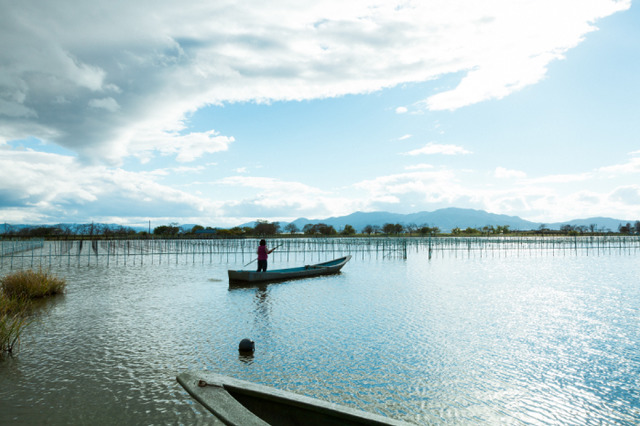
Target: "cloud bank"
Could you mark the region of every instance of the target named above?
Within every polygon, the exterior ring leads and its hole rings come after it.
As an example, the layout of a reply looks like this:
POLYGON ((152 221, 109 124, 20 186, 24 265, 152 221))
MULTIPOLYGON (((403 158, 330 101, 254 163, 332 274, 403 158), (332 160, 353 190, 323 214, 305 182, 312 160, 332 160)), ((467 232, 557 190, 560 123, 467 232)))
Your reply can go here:
POLYGON ((595 28, 593 21, 630 7, 629 0, 601 0, 586 2, 579 0, 496 1, 477 3, 449 0, 386 2, 367 1, 261 2, 85 1, 1 0, 0 25, 0 136, 5 142, 31 136, 54 143, 78 153, 82 159, 118 164, 124 157, 174 152, 180 161, 190 161, 200 155, 226 149, 233 136, 185 135, 187 115, 206 105, 248 101, 255 102, 314 99, 375 91, 408 82, 422 82, 450 73, 462 73, 462 80, 454 87, 431 96, 424 101, 430 110, 456 109, 489 99, 498 99, 543 79, 549 62, 559 59, 595 28))
MULTIPOLYGON (((339 188, 327 188, 276 177, 250 176, 244 164, 232 168, 236 174, 191 187, 211 187, 234 195, 226 197, 170 183, 168 176, 191 174, 191 179, 215 165, 209 157, 233 150, 238 141, 213 120, 208 128, 191 128, 189 119, 201 108, 247 102, 264 104, 329 98, 352 94, 366 94, 408 83, 431 81, 448 76, 453 83, 425 96, 419 107, 432 111, 454 110, 492 99, 499 99, 544 79, 548 66, 582 41, 600 19, 630 7, 630 0, 552 0, 470 2, 459 0, 402 1, 236 2, 219 0, 208 2, 149 1, 0 0, 0 210, 4 221, 38 223, 91 220, 124 223, 146 222, 150 216, 228 226, 259 218, 323 217, 363 210, 435 209, 455 204, 513 214, 530 211, 529 219, 548 217, 551 212, 594 211, 594 206, 612 206, 633 217, 640 188, 632 184, 618 185, 614 191, 583 192, 565 198, 552 184, 567 182, 595 182, 639 173, 638 152, 633 152, 628 162, 572 175, 535 176, 529 171, 495 167, 477 172, 428 164, 406 165, 404 173, 357 179, 339 188), (143 173, 130 167, 131 159, 142 165, 160 157, 171 165, 143 173), (517 185, 501 191, 482 184, 481 176, 491 176, 517 185), (17 149, 13 147, 28 139, 56 149, 17 149), (188 166, 202 157, 208 166, 188 166)), ((404 156, 432 155, 430 160, 472 153, 461 146, 432 142, 404 156)), ((406 105, 389 108, 403 118, 412 115, 406 105)))

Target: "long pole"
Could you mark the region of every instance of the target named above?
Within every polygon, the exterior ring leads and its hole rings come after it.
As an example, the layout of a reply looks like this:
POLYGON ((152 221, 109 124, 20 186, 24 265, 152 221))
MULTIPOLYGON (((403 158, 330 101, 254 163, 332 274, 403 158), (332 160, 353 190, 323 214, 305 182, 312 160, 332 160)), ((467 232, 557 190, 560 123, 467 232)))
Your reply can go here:
MULTIPOLYGON (((256 257, 255 259, 254 259, 248 263, 243 266, 244 267, 245 267, 258 260, 256 257)), ((283 245, 284 244, 281 244, 277 246, 272 249, 271 252, 272 252, 283 245)))

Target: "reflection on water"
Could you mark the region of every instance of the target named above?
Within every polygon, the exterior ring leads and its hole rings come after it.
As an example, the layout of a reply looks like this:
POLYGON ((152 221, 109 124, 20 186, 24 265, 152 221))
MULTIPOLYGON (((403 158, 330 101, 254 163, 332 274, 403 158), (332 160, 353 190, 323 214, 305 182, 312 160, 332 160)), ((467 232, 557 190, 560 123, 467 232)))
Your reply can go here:
POLYGON ((156 264, 59 268, 58 273, 68 279, 68 293, 50 302, 45 316, 24 335, 20 355, 0 361, 0 423, 99 424, 207 424, 211 417, 175 383, 175 374, 186 369, 207 369, 419 424, 528 423, 575 424, 633 424, 640 421, 640 291, 637 281, 640 265, 635 256, 478 258, 427 258, 425 253, 411 252, 406 260, 353 258, 340 275, 229 290, 225 271, 243 264, 156 264), (238 354, 238 342, 247 336, 256 342, 255 354, 238 354))

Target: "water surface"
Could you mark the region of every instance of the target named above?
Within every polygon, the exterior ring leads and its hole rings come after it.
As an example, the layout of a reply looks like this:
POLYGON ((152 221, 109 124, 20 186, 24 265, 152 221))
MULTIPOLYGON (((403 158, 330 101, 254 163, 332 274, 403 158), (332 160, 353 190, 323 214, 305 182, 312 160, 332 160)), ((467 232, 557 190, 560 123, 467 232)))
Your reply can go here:
MULTIPOLYGON (((240 289, 229 289, 225 270, 242 267, 246 259, 221 259, 211 262, 172 262, 55 267, 57 274, 68 279, 68 293, 49 302, 46 314, 24 334, 19 355, 0 360, 0 424, 114 424, 208 424, 212 418, 176 384, 175 375, 184 369, 205 369, 420 424, 637 424, 640 420, 640 264, 636 255, 623 253, 604 255, 493 255, 447 254, 429 259, 424 250, 409 251, 406 260, 399 256, 355 255, 339 275, 240 289), (257 342, 254 357, 239 357, 237 345, 246 336, 257 342)), ((299 258, 272 258, 271 268, 303 264, 299 258)))

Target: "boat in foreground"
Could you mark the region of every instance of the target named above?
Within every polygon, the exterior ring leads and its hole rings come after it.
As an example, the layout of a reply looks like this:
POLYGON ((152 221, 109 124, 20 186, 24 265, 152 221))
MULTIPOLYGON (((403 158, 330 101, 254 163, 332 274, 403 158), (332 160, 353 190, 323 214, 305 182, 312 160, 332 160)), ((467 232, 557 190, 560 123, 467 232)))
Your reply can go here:
POLYGON ((251 426, 273 426, 306 425, 310 426, 343 425, 409 425, 407 423, 377 415, 262 385, 233 378, 206 371, 187 371, 178 375, 177 380, 189 394, 215 415, 216 418, 226 425, 251 426))
POLYGON ((245 270, 228 270, 229 283, 253 283, 277 281, 310 277, 315 276, 333 274, 338 273, 343 266, 351 259, 351 255, 346 256, 322 263, 293 268, 269 270, 265 272, 260 272, 245 270))

